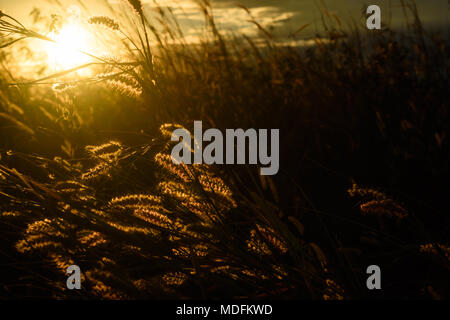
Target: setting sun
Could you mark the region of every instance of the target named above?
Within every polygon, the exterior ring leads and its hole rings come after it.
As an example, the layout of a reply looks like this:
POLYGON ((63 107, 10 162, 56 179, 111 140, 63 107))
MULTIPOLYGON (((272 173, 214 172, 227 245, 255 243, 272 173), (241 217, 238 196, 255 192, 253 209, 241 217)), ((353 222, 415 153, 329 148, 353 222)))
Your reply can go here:
POLYGON ((56 68, 54 69, 63 70, 73 68, 89 62, 92 59, 87 55, 83 53, 89 51, 90 47, 89 42, 90 36, 88 32, 79 25, 75 24, 70 24, 62 28, 59 33, 55 33, 51 38, 57 42, 55 43, 46 43, 46 49, 48 57, 48 62, 50 66, 56 68))

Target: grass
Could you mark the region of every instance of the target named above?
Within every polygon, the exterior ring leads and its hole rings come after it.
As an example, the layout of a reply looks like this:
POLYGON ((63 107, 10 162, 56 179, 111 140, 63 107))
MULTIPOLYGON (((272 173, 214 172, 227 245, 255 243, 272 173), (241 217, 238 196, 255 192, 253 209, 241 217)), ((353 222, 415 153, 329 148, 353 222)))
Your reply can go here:
MULTIPOLYGON (((119 58, 93 56, 95 76, 80 79, 64 72, 30 81, 8 70, 9 54, 4 50, 0 98, 0 229, 1 233, 0 266, 2 274, 0 296, 17 298, 52 297, 61 299, 210 298, 350 299, 367 298, 448 299, 449 252, 448 185, 449 172, 448 117, 449 40, 423 29, 414 2, 403 2, 408 21, 408 31, 398 33, 386 26, 381 31, 367 32, 355 24, 345 29, 339 19, 323 11, 324 31, 311 46, 302 49, 278 45, 270 32, 253 19, 263 38, 263 44, 243 35, 228 37, 216 26, 208 1, 199 1, 209 31, 198 45, 185 43, 175 18, 161 9, 159 18, 168 38, 144 14, 138 1, 129 1, 132 7, 126 16, 91 17, 91 23, 108 27, 99 36, 116 32, 128 52, 119 58), (170 160, 170 131, 181 125, 190 129, 194 120, 202 120, 205 126, 217 128, 280 128, 280 173, 273 177, 260 176, 257 166, 174 166, 170 160), (65 289, 66 267, 77 263, 83 272, 82 290, 73 292, 65 289), (379 264, 383 273, 383 291, 374 293, 366 289, 367 266, 379 264)), ((53 41, 40 33, 30 30, 11 17, 2 15, 0 30, 17 36, 5 41, 6 51, 22 37, 53 41)))

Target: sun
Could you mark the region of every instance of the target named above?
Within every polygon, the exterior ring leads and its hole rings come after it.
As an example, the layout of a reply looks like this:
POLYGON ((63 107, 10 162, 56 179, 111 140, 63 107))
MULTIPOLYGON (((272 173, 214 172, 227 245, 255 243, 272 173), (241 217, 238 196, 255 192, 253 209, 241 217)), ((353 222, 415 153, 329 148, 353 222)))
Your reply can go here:
POLYGON ((92 61, 92 58, 82 52, 89 52, 91 45, 90 34, 79 24, 72 23, 65 26, 57 33, 50 35, 50 39, 54 39, 55 43, 50 42, 46 44, 46 50, 48 58, 48 65, 58 71, 65 70, 77 67, 92 61))

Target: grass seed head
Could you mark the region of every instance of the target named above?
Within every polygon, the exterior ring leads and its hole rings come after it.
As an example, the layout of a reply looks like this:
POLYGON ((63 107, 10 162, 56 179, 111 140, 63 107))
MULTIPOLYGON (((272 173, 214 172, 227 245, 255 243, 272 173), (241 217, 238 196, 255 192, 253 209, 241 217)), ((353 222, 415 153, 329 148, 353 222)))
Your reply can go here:
POLYGON ((88 19, 88 23, 90 24, 94 24, 101 25, 115 31, 121 30, 118 22, 111 18, 106 16, 93 16, 88 19))

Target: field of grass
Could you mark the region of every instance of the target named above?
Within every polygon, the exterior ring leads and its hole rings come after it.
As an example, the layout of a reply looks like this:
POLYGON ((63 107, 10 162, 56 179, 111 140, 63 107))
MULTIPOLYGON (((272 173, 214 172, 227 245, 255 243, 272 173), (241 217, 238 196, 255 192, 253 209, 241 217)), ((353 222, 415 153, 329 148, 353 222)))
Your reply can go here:
POLYGON ((446 34, 424 30, 413 2, 403 1, 407 26, 401 33, 385 26, 380 31, 368 31, 360 22, 345 22, 323 10, 323 33, 312 39, 310 46, 296 47, 278 44, 270 31, 254 21, 262 36, 257 39, 237 34, 230 36, 217 27, 208 1, 198 1, 208 31, 197 45, 186 43, 174 17, 161 8, 158 23, 145 17, 140 0, 130 0, 128 13, 90 18, 99 38, 114 37, 126 50, 110 52, 109 56, 92 56, 91 75, 82 77, 70 73, 22 75, 13 48, 27 46, 32 60, 34 42, 50 42, 45 29, 30 29, 6 13, 1 13, 0 102, 0 298, 117 299, 204 298, 340 299, 441 299, 450 297, 449 140, 449 40, 446 34), (182 126, 191 130, 194 120, 202 120, 205 128, 280 128, 280 172, 274 176, 261 176, 256 165, 174 165, 170 158, 172 129, 182 126), (383 290, 366 290, 367 267, 373 264, 381 266, 383 290), (79 264, 82 274, 82 290, 66 289, 66 267, 79 264), (34 41, 12 41, 23 37, 34 41))

